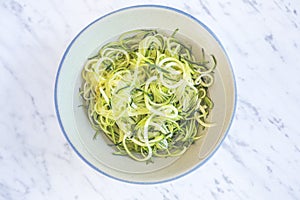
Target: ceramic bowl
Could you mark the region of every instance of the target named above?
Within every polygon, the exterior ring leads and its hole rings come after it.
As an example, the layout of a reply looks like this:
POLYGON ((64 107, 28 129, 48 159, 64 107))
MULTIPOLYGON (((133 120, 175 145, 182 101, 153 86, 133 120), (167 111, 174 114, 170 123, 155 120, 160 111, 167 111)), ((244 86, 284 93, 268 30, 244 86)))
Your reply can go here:
POLYGON ((143 6, 135 6, 118 10, 101 17, 90 24, 81 31, 73 40, 65 52, 61 61, 57 74, 55 86, 55 106, 58 120, 64 135, 70 145, 82 160, 97 171, 115 179, 127 182, 143 184, 152 183, 158 183, 172 180, 182 176, 198 168, 206 162, 216 151, 224 139, 229 129, 234 114, 236 98, 236 93, 234 77, 230 63, 225 51, 220 42, 212 31, 199 20, 188 14, 176 9, 162 6, 145 5, 143 6), (155 158, 153 163, 138 162, 126 156, 119 156, 113 155, 114 149, 108 145, 108 139, 103 135, 94 140, 93 136, 95 132, 91 127, 85 112, 79 105, 83 104, 78 91, 82 81, 80 74, 86 60, 95 50, 108 41, 124 32, 137 29, 159 29, 172 31, 178 28, 180 30, 180 34, 192 41, 194 45, 203 47, 208 54, 214 54, 218 62, 214 75, 215 79, 213 86, 209 89, 210 95, 214 103, 214 108, 210 115, 210 121, 216 123, 216 126, 209 128, 206 135, 203 139, 196 141, 181 157, 163 158, 155 158))

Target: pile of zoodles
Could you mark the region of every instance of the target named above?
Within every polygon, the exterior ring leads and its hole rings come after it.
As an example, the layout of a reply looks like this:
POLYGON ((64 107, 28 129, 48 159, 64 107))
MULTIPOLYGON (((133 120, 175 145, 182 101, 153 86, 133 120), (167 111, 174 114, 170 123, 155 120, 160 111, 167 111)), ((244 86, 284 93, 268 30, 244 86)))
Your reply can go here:
POLYGON ((94 57, 88 59, 82 71, 83 84, 80 90, 89 119, 93 128, 96 132, 95 136, 103 132, 111 141, 116 148, 115 154, 122 155, 127 155, 138 161, 151 161, 152 156, 161 157, 177 156, 184 153, 193 142, 203 136, 205 128, 209 127, 213 124, 208 122, 207 118, 213 106, 213 102, 208 95, 208 89, 214 82, 213 71, 216 66, 216 60, 213 55, 207 56, 202 48, 202 54, 196 56, 192 54, 192 50, 175 38, 177 30, 171 35, 163 34, 155 30, 134 30, 121 35, 117 41, 111 42, 103 46, 94 57))

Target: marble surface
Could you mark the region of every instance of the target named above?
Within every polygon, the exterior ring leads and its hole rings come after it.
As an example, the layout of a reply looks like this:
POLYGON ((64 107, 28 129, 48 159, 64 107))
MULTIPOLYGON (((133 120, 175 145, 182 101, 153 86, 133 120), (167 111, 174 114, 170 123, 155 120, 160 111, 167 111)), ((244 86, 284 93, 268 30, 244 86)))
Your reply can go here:
POLYGON ((171 1, 161 0, 133 1, 119 0, 83 0, 73 1, 47 0, 43 1, 25 0, 0 0, 0 7, 0 121, 0 199, 115 199, 224 199, 300 199, 300 130, 299 126, 300 114, 300 2, 296 0, 253 0, 213 1, 203 0, 171 1), (238 95, 236 114, 228 136, 216 154, 202 167, 188 175, 172 182, 155 185, 136 185, 119 182, 96 172, 80 160, 67 143, 61 132, 56 118, 53 99, 54 83, 59 62, 67 46, 78 32, 93 20, 116 9, 137 4, 160 4, 174 7, 190 13, 200 20, 216 33, 226 49, 232 63, 236 78, 238 95))

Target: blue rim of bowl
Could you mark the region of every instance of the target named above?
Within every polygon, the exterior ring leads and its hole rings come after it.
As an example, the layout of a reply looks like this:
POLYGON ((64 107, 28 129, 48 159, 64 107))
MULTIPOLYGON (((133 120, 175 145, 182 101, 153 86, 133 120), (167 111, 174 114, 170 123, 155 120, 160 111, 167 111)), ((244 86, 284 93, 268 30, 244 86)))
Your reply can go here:
POLYGON ((236 111, 237 93, 235 76, 232 67, 230 60, 223 46, 220 41, 214 33, 204 24, 199 20, 191 15, 183 11, 171 7, 159 5, 137 5, 135 6, 131 6, 119 9, 109 13, 95 20, 88 25, 78 33, 68 46, 62 58, 56 75, 54 93, 55 108, 58 121, 64 136, 72 148, 81 159, 92 168, 97 171, 113 179, 124 182, 134 184, 158 184, 172 181, 180 178, 194 171, 207 162, 215 153, 220 147, 227 135, 232 124, 233 119, 236 111), (202 161, 202 162, 195 166, 191 169, 181 174, 171 178, 160 181, 146 182, 130 181, 119 178, 111 175, 102 171, 95 166, 83 157, 80 153, 72 143, 67 135, 62 122, 59 112, 57 98, 57 91, 58 81, 61 69, 65 59, 69 51, 73 44, 76 40, 85 30, 98 21, 113 14, 126 10, 134 9, 137 8, 160 8, 173 11, 186 16, 197 22, 201 26, 204 28, 211 34, 221 47, 229 63, 232 75, 234 88, 234 105, 232 115, 227 129, 224 136, 218 146, 211 152, 209 156, 202 161))

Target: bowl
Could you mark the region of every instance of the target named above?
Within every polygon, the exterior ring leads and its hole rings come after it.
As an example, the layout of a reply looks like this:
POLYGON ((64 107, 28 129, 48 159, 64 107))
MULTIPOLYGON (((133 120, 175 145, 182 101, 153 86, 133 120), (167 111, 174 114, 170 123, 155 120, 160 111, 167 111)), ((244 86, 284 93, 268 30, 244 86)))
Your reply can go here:
POLYGON ((115 179, 131 183, 145 184, 166 182, 180 177, 200 167, 215 153, 227 134, 235 111, 236 95, 236 90, 234 77, 230 62, 222 45, 213 32, 199 20, 188 14, 176 9, 164 6, 150 5, 140 5, 121 9, 108 14, 95 20, 81 31, 72 41, 66 50, 63 56, 57 73, 55 85, 55 105, 57 117, 61 128, 64 135, 69 144, 82 160, 95 170, 115 179), (202 139, 198 140, 182 155, 177 157, 161 158, 155 158, 153 163, 138 162, 126 156, 119 156, 113 155, 114 148, 108 145, 108 139, 102 134, 95 140, 93 136, 95 132, 91 127, 87 116, 83 109, 79 106, 82 102, 78 91, 82 82, 80 74, 86 59, 97 49, 108 41, 122 33, 132 30, 141 29, 160 29, 172 31, 178 28, 180 30, 180 34, 194 42, 193 45, 198 45, 202 47, 209 53, 214 54, 218 62, 217 68, 214 73, 215 82, 209 90, 210 96, 214 102, 214 107, 210 114, 210 118, 216 125, 207 129, 207 133, 202 139))

